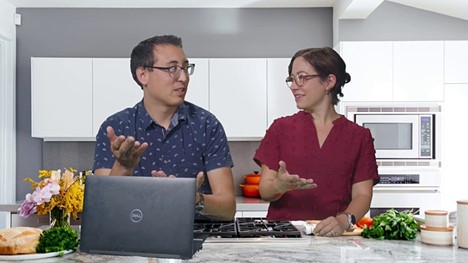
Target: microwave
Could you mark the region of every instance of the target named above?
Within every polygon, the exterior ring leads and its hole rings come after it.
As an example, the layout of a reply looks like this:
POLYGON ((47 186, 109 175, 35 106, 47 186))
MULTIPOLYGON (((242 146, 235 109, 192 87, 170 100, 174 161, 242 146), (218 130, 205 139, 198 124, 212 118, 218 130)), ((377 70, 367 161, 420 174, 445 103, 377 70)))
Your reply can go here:
POLYGON ((439 153, 440 151, 440 106, 437 105, 427 106, 418 105, 418 106, 407 105, 403 106, 345 106, 346 118, 370 130, 374 141, 374 145, 377 159, 433 160, 440 159, 439 153))

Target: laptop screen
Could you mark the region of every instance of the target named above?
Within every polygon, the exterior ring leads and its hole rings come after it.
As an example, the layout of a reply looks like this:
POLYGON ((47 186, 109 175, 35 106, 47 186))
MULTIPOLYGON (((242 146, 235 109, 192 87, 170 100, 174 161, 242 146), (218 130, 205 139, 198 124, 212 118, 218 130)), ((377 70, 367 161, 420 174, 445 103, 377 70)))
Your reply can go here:
POLYGON ((93 253, 168 258, 191 258, 198 248, 194 248, 193 226, 194 222, 195 184, 195 178, 165 178, 126 176, 88 176, 86 180, 85 195, 81 229, 80 250, 84 252, 93 253))

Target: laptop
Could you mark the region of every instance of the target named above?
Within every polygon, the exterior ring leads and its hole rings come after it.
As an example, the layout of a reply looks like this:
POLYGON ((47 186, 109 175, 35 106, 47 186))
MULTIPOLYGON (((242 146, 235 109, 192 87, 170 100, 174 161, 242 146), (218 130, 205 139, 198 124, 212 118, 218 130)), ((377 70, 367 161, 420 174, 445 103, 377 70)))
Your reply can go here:
POLYGON ((80 251, 93 254, 129 255, 134 256, 165 258, 190 259, 201 248, 204 241, 208 235, 194 237, 194 225, 196 178, 169 178, 126 176, 87 176, 86 181, 80 240, 80 251))

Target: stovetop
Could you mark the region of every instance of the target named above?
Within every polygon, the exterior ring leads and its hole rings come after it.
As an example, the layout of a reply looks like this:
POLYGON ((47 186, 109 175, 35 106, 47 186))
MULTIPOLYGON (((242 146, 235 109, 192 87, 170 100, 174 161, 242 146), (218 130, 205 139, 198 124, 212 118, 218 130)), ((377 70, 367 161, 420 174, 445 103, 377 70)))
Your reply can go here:
POLYGON ((236 221, 196 221, 194 227, 194 233, 200 233, 209 234, 210 237, 225 238, 259 238, 263 237, 276 238, 301 238, 301 232, 292 224, 288 221, 279 221, 267 220, 264 218, 236 218, 236 221))

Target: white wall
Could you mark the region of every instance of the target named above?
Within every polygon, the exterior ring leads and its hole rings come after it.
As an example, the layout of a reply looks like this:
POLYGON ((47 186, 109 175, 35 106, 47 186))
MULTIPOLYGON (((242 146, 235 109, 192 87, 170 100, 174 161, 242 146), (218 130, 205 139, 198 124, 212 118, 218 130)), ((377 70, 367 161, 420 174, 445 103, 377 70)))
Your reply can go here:
POLYGON ((16 39, 15 32, 14 17, 16 8, 8 2, 5 0, 0 0, 0 35, 8 39, 16 39))
MULTIPOLYGON (((15 76, 16 58, 16 27, 14 23, 14 17, 16 9, 10 4, 4 0, 0 0, 0 97, 0 190, 0 204, 10 204, 16 200, 15 196, 16 154, 16 132, 15 128, 16 90, 15 76)), ((9 219, 8 214, 4 212, 0 212, 0 229, 4 228, 9 225, 9 219)))

